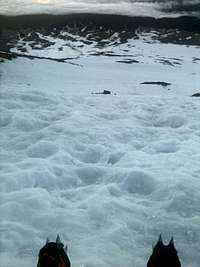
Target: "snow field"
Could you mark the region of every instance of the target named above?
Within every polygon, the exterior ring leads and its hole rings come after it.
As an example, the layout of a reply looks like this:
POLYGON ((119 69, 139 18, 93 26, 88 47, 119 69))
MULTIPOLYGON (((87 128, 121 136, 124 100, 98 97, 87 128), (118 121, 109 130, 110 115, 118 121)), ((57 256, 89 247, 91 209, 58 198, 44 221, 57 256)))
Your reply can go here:
MULTIPOLYGON (((173 234, 183 267, 199 267, 200 219, 199 167, 200 155, 200 115, 199 98, 189 97, 198 90, 199 80, 199 63, 193 59, 199 56, 199 48, 165 44, 143 44, 141 40, 134 41, 126 53, 137 54, 137 59, 142 58, 138 64, 124 64, 116 62, 116 58, 105 56, 92 56, 83 49, 78 58, 71 61, 82 66, 41 60, 32 60, 19 58, 12 61, 6 61, 0 65, 0 200, 0 257, 1 267, 13 267, 13 261, 17 267, 36 266, 38 250, 43 246, 47 236, 54 240, 58 232, 69 247, 69 256, 74 266, 97 267, 144 267, 151 252, 151 248, 161 232, 167 243, 173 234), (173 59, 174 55, 182 64, 174 66, 163 64, 157 59, 173 59), (164 81, 172 84, 168 87, 140 84, 146 81, 164 81), (92 95, 105 89, 112 90, 112 95, 92 95)), ((120 45, 113 48, 114 53, 122 54, 127 45, 120 45)))
MULTIPOLYGON (((11 51, 21 53, 18 47, 27 48, 26 54, 30 55, 57 58, 64 58, 68 57, 72 59, 65 63, 61 63, 39 60, 18 59, 7 67, 7 63, 5 63, 2 77, 4 85, 14 87, 22 86, 29 91, 32 87, 46 94, 46 90, 54 92, 56 88, 66 93, 80 94, 101 92, 105 89, 111 90, 112 92, 120 95, 124 94, 139 95, 143 94, 147 95, 166 95, 166 90, 168 95, 190 95, 198 91, 199 81, 199 47, 193 47, 184 45, 162 44, 158 41, 154 40, 154 33, 142 34, 139 39, 130 39, 125 43, 121 43, 118 33, 113 34, 110 38, 105 40, 108 43, 101 47, 94 39, 88 43, 88 37, 80 37, 63 31, 59 32, 62 37, 50 37, 37 33, 40 38, 53 44, 44 49, 31 48, 30 44, 31 42, 20 39, 16 46, 11 51), (172 84, 164 88, 160 86, 140 84, 147 81, 164 81, 172 84), (136 60, 138 63, 127 64, 125 60, 136 60), (20 68, 15 67, 19 64, 24 66, 23 74, 20 68), (10 75, 6 75, 9 70, 10 75)), ((46 105, 52 104, 47 101, 46 105)), ((36 95, 30 97, 41 97, 36 95)))
MULTIPOLYGON (((35 266, 35 257, 30 265, 30 255, 36 257, 38 250, 42 245, 47 235, 54 238, 58 231, 68 243, 70 257, 75 266, 144 266, 151 251, 151 245, 161 231, 167 240, 174 234, 183 266, 197 266, 199 254, 197 253, 200 237, 198 233, 200 212, 199 207, 200 196, 199 191, 199 126, 199 102, 189 97, 171 98, 140 96, 110 96, 82 95, 78 97, 58 92, 48 93, 24 89, 12 91, 7 88, 1 91, 1 153, 0 158, 1 166, 1 213, 4 217, 1 221, 1 253, 12 251, 18 258, 21 253, 25 255, 18 262, 24 261, 31 266, 35 266)), ((12 263, 2 257, 3 266, 12 266, 12 263)))

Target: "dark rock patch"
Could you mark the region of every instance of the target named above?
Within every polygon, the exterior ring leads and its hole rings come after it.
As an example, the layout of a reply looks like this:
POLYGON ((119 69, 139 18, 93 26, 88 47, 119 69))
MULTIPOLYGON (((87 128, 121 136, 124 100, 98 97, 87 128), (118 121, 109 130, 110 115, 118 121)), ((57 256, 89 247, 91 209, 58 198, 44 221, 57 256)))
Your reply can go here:
POLYGON ((19 47, 16 48, 21 52, 24 53, 28 52, 26 51, 28 50, 24 47, 19 46, 19 47))
POLYGON ((130 64, 135 63, 141 63, 137 60, 131 59, 126 59, 122 60, 119 60, 115 62, 122 63, 130 64))
POLYGON ((111 94, 111 91, 107 90, 103 90, 102 92, 96 92, 91 94, 102 94, 106 95, 111 94))
POLYGON ((90 55, 95 56, 100 56, 115 57, 129 57, 132 55, 125 55, 115 54, 114 52, 110 51, 105 51, 107 52, 101 51, 97 51, 99 52, 93 51, 92 52, 91 50, 90 55))
POLYGON ((159 59, 158 61, 163 64, 165 65, 174 66, 174 62, 173 64, 170 60, 166 59, 159 59))
POLYGON ((159 85, 165 87, 171 85, 171 83, 158 81, 156 82, 143 82, 140 84, 153 85, 159 85))
POLYGON ((12 53, 9 53, 0 51, 0 58, 4 58, 5 59, 11 60, 17 56, 12 53))
POLYGON ((193 62, 195 63, 199 61, 200 61, 200 58, 194 57, 193 58, 193 62))
MULTIPOLYGON (((126 43, 129 38, 138 39, 141 34, 146 33, 154 32, 151 42, 155 39, 165 43, 173 43, 191 45, 200 45, 200 30, 199 23, 200 19, 191 17, 167 18, 156 19, 149 17, 136 17, 134 18, 125 16, 111 15, 85 14, 63 15, 46 15, 30 15, 10 17, 8 16, 0 16, 0 25, 2 25, 0 43, 0 50, 9 52, 11 48, 15 47, 18 41, 30 42, 31 47, 35 49, 43 49, 54 44, 54 43, 40 36, 45 36, 56 37, 68 41, 78 42, 78 40, 75 36, 85 37, 82 42, 86 44, 90 44, 96 42, 96 47, 103 48, 108 45, 116 46, 122 43, 126 43)), ((173 64, 173 62, 162 61, 163 64, 173 64)))
POLYGON ((196 93, 191 96, 192 97, 200 97, 200 93, 196 93))

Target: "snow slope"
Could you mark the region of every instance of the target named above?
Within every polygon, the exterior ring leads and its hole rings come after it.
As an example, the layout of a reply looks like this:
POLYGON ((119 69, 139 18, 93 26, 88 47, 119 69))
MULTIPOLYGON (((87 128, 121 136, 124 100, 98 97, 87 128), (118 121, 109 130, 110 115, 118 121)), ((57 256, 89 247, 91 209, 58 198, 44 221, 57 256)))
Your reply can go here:
POLYGON ((65 63, 59 63, 46 60, 32 60, 20 58, 10 61, 6 61, 0 65, 0 148, 1 191, 0 196, 0 257, 1 267, 13 267, 13 261, 16 267, 36 266, 38 252, 48 235, 53 240, 58 232, 68 245, 70 258, 75 266, 112 267, 140 267, 145 266, 153 244, 161 232, 166 243, 173 234, 183 267, 198 267, 200 259, 199 252, 200 236, 199 232, 200 222, 199 162, 200 158, 200 110, 199 99, 190 96, 198 91, 200 82, 199 74, 199 47, 158 43, 144 35, 138 40, 130 40, 126 43, 99 48, 93 43, 82 46, 81 40, 76 50, 69 44, 64 46, 58 38, 53 45, 44 50, 32 49, 26 41, 27 53, 43 56, 62 57, 69 56, 73 58, 65 63), (141 84, 142 82, 164 81, 172 84, 167 86, 141 84), (111 95, 94 94, 105 89, 112 91, 111 95), (126 63, 127 59, 136 59, 139 63, 126 63), (110 56, 110 50, 115 55, 110 56), (61 45, 63 50, 58 50, 61 45))

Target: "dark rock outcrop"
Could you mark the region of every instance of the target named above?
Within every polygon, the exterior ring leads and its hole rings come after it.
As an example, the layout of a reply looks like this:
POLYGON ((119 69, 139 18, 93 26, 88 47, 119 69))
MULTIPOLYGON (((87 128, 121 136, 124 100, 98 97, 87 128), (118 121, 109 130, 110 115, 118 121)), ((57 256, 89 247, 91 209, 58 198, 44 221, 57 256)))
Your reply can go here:
POLYGON ((159 85, 165 87, 171 85, 171 83, 158 81, 156 82, 143 82, 140 84, 153 85, 159 85))
POLYGON ((200 93, 196 93, 191 96, 192 97, 200 97, 200 93))

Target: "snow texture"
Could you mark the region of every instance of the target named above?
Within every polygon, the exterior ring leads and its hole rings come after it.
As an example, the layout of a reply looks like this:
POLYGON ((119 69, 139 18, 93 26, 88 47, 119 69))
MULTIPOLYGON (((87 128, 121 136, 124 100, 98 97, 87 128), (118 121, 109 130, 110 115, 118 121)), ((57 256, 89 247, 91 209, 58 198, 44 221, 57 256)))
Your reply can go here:
MULTIPOLYGON (((31 267, 36 266, 38 250, 43 246, 47 236, 53 241, 58 233, 67 244, 70 258, 74 266, 97 267, 141 267, 145 266, 153 244, 161 232, 167 242, 173 234, 183 267, 198 267, 200 260, 199 246, 200 242, 200 191, 199 168, 200 154, 200 111, 199 98, 189 97, 199 89, 199 62, 193 62, 193 58, 199 56, 199 47, 191 47, 168 44, 152 43, 145 43, 142 36, 140 40, 131 40, 126 44, 113 47, 113 51, 121 54, 128 47, 131 54, 136 56, 140 63, 132 64, 118 63, 116 57, 90 55, 87 51, 94 48, 85 46, 79 53, 79 58, 71 61, 82 66, 43 60, 32 60, 20 58, 10 61, 6 61, 0 65, 0 175, 0 215, 0 257, 1 267, 21 267, 31 267), (162 64, 157 58, 177 58, 181 60, 181 65, 162 64), (168 87, 140 84, 146 81, 164 81, 172 84, 168 87), (91 94, 93 92, 100 92, 105 89, 112 91, 110 95, 91 94)), ((51 48, 40 52, 51 54, 51 48)), ((35 50, 29 53, 39 53, 35 50)))

